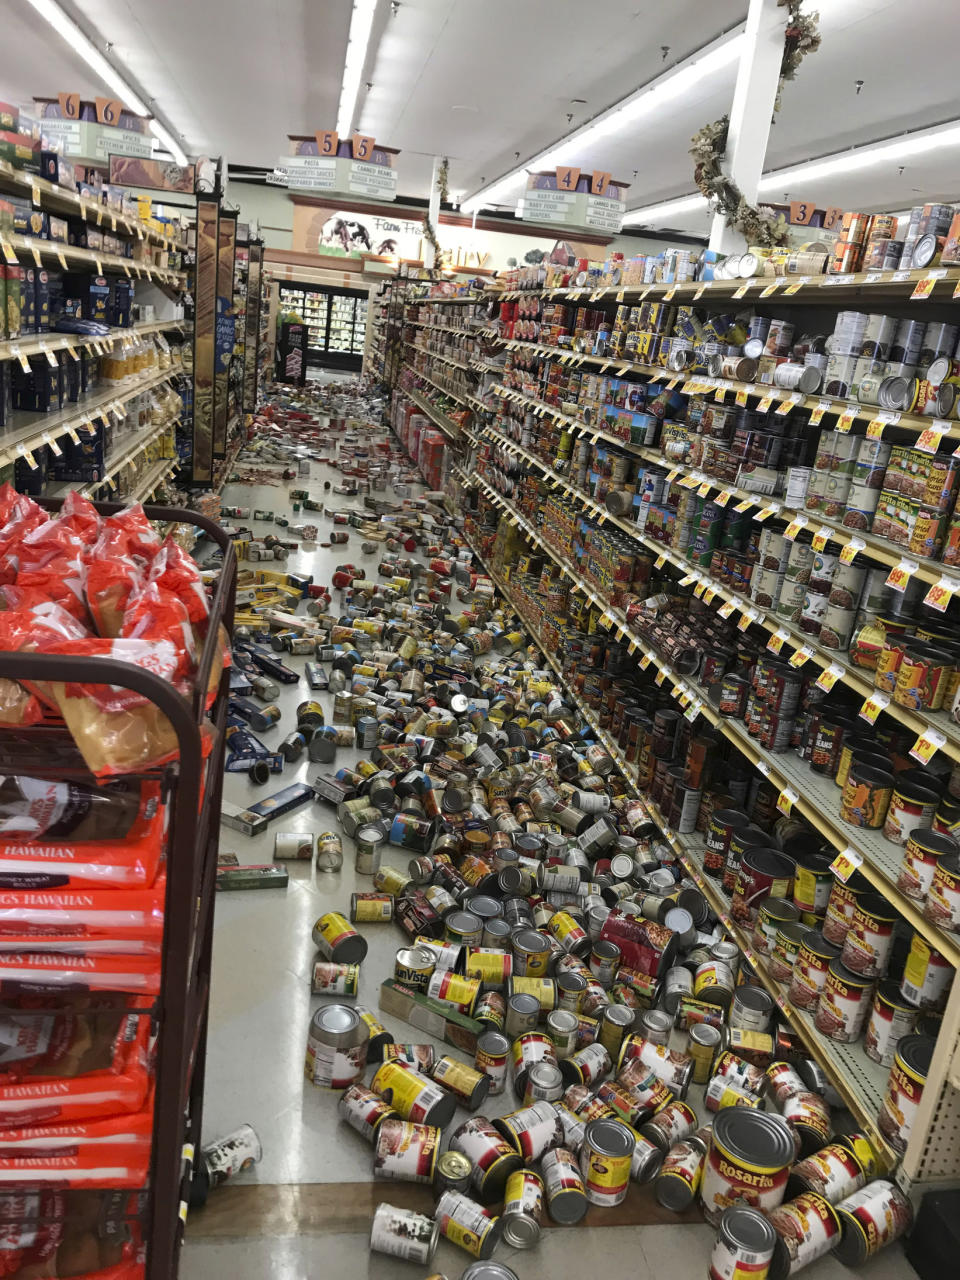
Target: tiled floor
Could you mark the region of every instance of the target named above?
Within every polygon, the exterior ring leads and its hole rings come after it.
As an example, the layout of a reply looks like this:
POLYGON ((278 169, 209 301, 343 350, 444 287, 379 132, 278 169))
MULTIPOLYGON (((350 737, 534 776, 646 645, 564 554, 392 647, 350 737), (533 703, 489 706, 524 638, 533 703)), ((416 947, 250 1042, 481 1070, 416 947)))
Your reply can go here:
MULTIPOLYGON (((304 865, 289 863, 290 885, 286 891, 238 892, 218 896, 204 1127, 207 1141, 245 1122, 255 1127, 264 1146, 261 1163, 237 1179, 235 1185, 260 1184, 253 1213, 246 1197, 229 1197, 232 1186, 213 1193, 207 1209, 191 1212, 181 1267, 182 1280, 304 1280, 324 1277, 421 1277, 433 1269, 455 1280, 472 1259, 443 1240, 431 1268, 368 1253, 368 1205, 371 1179, 372 1149, 337 1118, 336 1097, 304 1081, 303 1058, 310 1015, 321 1002, 309 993, 313 921, 327 909, 347 910, 351 891, 372 888, 370 879, 354 873, 352 842, 346 839, 343 871, 325 876, 304 865), (344 1184, 342 1196, 297 1194, 317 1183, 344 1184)), ((500 1247, 495 1258, 511 1266, 521 1279, 580 1280, 586 1275, 704 1280, 714 1233, 701 1223, 546 1229, 537 1248, 523 1254, 500 1247)), ((322 491, 325 478, 337 484, 340 473, 313 463, 311 478, 277 486, 228 486, 224 502, 291 513, 287 488, 306 487, 332 507, 360 504, 322 491)), ((320 804, 282 819, 255 841, 222 827, 220 848, 235 850, 244 863, 271 861, 275 830, 320 830, 337 826, 335 811, 320 804)), ((379 982, 392 972, 393 956, 403 937, 393 925, 365 927, 370 950, 362 967, 360 1003, 376 1010, 379 982)), ((316 581, 327 583, 336 564, 351 560, 375 575, 378 555, 363 557, 354 531, 347 547, 298 551, 287 563, 291 570, 312 572, 316 581)), ((295 724, 294 707, 310 695, 304 683, 281 688, 282 725, 260 736, 277 743, 295 724)), ((865 1269, 871 1280, 914 1280, 897 1245, 865 1269)), ((226 799, 246 804, 269 794, 281 780, 256 789, 243 774, 227 776, 226 799)), ((284 770, 283 784, 350 764, 360 753, 341 749, 333 766, 302 763, 284 770)), ((823 1259, 806 1272, 812 1280, 839 1280, 848 1273, 835 1262, 823 1259)), ((398 1040, 428 1039, 407 1024, 382 1016, 398 1040)), ((484 1114, 502 1114, 515 1106, 505 1094, 483 1106, 484 1114)), ((634 1192, 640 1206, 655 1207, 648 1188, 634 1192)), ((389 1202, 396 1183, 376 1187, 389 1202)), ((332 717, 332 698, 322 694, 327 720, 332 717)), ((407 860, 391 849, 389 860, 403 867, 407 860)), ((260 534, 272 531, 268 524, 253 526, 260 534)))

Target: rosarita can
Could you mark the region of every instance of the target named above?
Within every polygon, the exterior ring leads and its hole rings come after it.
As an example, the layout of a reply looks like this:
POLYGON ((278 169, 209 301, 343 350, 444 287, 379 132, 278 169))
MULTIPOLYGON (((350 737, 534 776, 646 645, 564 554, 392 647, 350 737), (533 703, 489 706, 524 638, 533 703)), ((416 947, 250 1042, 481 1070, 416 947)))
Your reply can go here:
POLYGON ((913 1221, 913 1211, 910 1201, 893 1182, 879 1179, 868 1183, 836 1206, 841 1228, 841 1239, 835 1250, 838 1261, 847 1266, 858 1266, 909 1230, 913 1221))
POLYGON ((440 1196, 435 1209, 435 1215, 441 1234, 451 1242, 476 1258, 485 1259, 490 1257, 499 1238, 499 1218, 490 1215, 484 1207, 463 1194, 453 1191, 446 1191, 440 1196))
POLYGON ((547 1151, 542 1159, 541 1170, 546 1191, 548 1210, 552 1219, 562 1225, 570 1225, 579 1222, 586 1213, 589 1205, 576 1156, 564 1147, 557 1147, 547 1151))
POLYGON ((766 1212, 780 1204, 784 1196, 790 1165, 794 1159, 796 1148, 790 1127, 781 1117, 747 1107, 735 1106, 720 1110, 714 1119, 712 1139, 701 1186, 701 1201, 705 1218, 714 1225, 718 1224, 724 1210, 732 1204, 741 1203, 766 1212))
POLYGON ((709 1270, 710 1280, 766 1280, 776 1241, 776 1234, 765 1216, 758 1210, 747 1205, 728 1206, 720 1216, 717 1239, 712 1252, 709 1270))
POLYGON ((360 1084, 354 1084, 343 1093, 338 1100, 338 1113, 352 1128, 372 1144, 375 1142, 377 1130, 386 1118, 399 1118, 395 1110, 378 1095, 360 1084))
POLYGON ((328 912, 319 918, 313 928, 313 940, 319 951, 329 960, 339 963, 353 964, 362 962, 366 955, 368 949, 366 940, 354 930, 344 916, 335 912, 328 912))
POLYGON ((580 1156, 580 1169, 587 1199, 597 1206, 612 1207, 624 1202, 629 1186, 635 1138, 628 1126, 615 1119, 598 1119, 587 1124, 580 1156))
POLYGON ((373 1169, 374 1177, 425 1184, 429 1185, 433 1179, 441 1138, 441 1131, 433 1126, 408 1122, 398 1119, 383 1119, 377 1131, 373 1169))
POLYGON ((450 1149, 459 1151, 471 1160, 473 1167, 473 1188, 484 1203, 492 1203, 502 1198, 507 1179, 514 1170, 522 1166, 523 1160, 488 1119, 481 1115, 469 1119, 456 1129, 450 1139, 450 1149))

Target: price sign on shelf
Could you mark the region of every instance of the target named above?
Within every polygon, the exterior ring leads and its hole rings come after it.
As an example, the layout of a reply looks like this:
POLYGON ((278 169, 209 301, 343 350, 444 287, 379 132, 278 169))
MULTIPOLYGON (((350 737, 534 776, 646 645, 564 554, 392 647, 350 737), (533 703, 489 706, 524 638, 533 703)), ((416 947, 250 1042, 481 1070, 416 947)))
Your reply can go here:
POLYGON ((810 283, 810 277, 804 276, 798 278, 790 283, 785 290, 785 295, 792 295, 799 291, 804 286, 810 283))
POLYGON ((842 677, 844 673, 844 669, 837 663, 832 663, 821 672, 816 681, 816 685, 827 692, 831 690, 838 679, 842 677))
POLYGON ((891 700, 889 695, 878 691, 866 699, 859 711, 859 717, 871 724, 875 723, 880 713, 889 705, 891 700))
POLYGON ((853 423, 856 419, 860 411, 860 406, 847 403, 837 421, 836 430, 841 433, 849 433, 853 423))
POLYGON ((790 640, 790 633, 784 628, 779 628, 776 632, 769 637, 766 646, 767 649, 775 654, 779 654, 782 649, 784 643, 790 640))
POLYGON ((922 603, 936 609, 941 613, 945 612, 953 595, 960 590, 960 579, 951 578, 943 574, 929 589, 922 603))
POLYGON ((651 658, 648 653, 644 652, 638 660, 638 664, 641 670, 646 670, 649 666, 651 662, 651 658))
POLYGON ((918 738, 909 752, 910 756, 922 764, 927 765, 937 751, 945 745, 947 739, 945 734, 932 727, 928 727, 918 738))
POLYGON ((655 677, 655 683, 659 688, 663 684, 667 674, 665 669, 661 668, 655 677))
POLYGON ((945 277, 947 273, 946 268, 939 268, 929 272, 918 281, 911 295, 911 300, 927 300, 935 288, 937 281, 945 277))
POLYGON ((740 631, 745 632, 751 624, 759 619, 759 613, 752 609, 748 609, 742 613, 737 625, 740 631))
POLYGON ((934 419, 930 426, 925 429, 916 440, 915 447, 925 452, 932 454, 936 453, 942 436, 950 431, 950 425, 945 419, 934 419))
POLYGON ((704 601, 707 605, 711 605, 717 594, 716 590, 712 587, 708 587, 704 595, 704 601))
POLYGON ((918 561, 908 558, 901 558, 897 564, 890 569, 885 585, 902 593, 905 591, 911 577, 919 568, 918 561))
POLYGON ((701 712, 703 704, 697 699, 694 699, 684 712, 684 717, 688 722, 693 722, 701 712))
POLYGON ((697 490, 698 496, 705 498, 709 495, 711 487, 711 482, 708 480, 704 480, 699 486, 697 490))
POLYGON ((38 470, 38 464, 32 451, 21 444, 16 447, 16 453, 18 457, 26 461, 31 470, 38 470))
POLYGON ((722 490, 716 497, 714 501, 717 506, 725 507, 730 500, 732 496, 731 492, 727 490, 722 490))
POLYGON ((790 541, 795 540, 798 534, 808 523, 808 516, 801 514, 796 516, 784 530, 783 537, 790 541))
POLYGON ((809 425, 814 426, 819 425, 825 413, 832 409, 832 401, 821 399, 811 411, 809 419, 809 425))
POLYGON ((789 660, 789 665, 796 668, 803 666, 813 655, 814 651, 809 645, 803 645, 795 651, 789 660))
POLYGON ((791 787, 785 787, 779 794, 776 804, 777 809, 787 817, 791 813, 793 806, 799 798, 799 793, 791 787))
POLYGON ((844 850, 837 854, 830 866, 830 870, 837 878, 846 883, 857 868, 863 864, 863 856, 848 845, 844 850))
POLYGON ((825 547, 835 533, 831 526, 821 526, 812 537, 812 546, 814 551, 819 552, 823 551, 825 547))
POLYGON ((54 437, 48 433, 44 433, 43 438, 44 443, 50 448, 54 455, 58 457, 62 456, 62 450, 54 437))
POLYGON ((839 561, 846 564, 852 564, 857 554, 865 549, 866 545, 865 541, 861 538, 857 537, 852 537, 849 542, 844 545, 839 554, 839 561))
POLYGON ((746 407, 748 403, 748 390, 745 388, 739 388, 736 393, 735 399, 737 406, 746 407))
POLYGON ((666 557, 664 554, 660 554, 657 558, 655 562, 655 569, 659 570, 663 568, 666 562, 666 557))
POLYGON ((781 509, 780 503, 770 503, 755 514, 754 519, 758 522, 763 522, 771 516, 779 513, 781 509))
POLYGON ((781 283, 781 279, 777 276, 773 281, 765 286, 760 293, 760 298, 765 298, 771 296, 779 287, 781 283))
POLYGON ((719 608, 718 613, 721 618, 729 618, 737 606, 735 601, 731 600, 728 600, 719 608))
POLYGON ((772 394, 766 394, 758 405, 757 410, 760 413, 765 413, 769 411, 773 403, 774 395, 772 394))
POLYGON ((707 587, 707 583, 701 580, 696 583, 693 592, 694 597, 698 599, 702 597, 707 587))
POLYGON ((741 513, 746 511, 750 508, 755 505, 754 499, 748 498, 736 504, 734 511, 741 513))

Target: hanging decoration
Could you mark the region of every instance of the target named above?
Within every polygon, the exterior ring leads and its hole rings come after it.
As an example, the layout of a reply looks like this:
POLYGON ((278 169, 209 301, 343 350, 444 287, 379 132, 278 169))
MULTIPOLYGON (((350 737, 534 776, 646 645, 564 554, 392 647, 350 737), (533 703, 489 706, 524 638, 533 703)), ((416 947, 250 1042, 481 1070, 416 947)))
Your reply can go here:
POLYGON ((431 270, 431 277, 436 278, 435 274, 437 269, 441 265, 442 250, 437 238, 436 231, 429 216, 426 212, 423 217, 423 231, 424 237, 433 249, 434 253, 434 264, 431 270))
POLYGON ((436 187, 440 194, 440 199, 441 203, 449 203, 449 160, 444 156, 438 169, 436 187))
MULTIPOLYGON (((727 225, 738 230, 749 244, 767 247, 774 247, 786 243, 789 229, 784 218, 750 204, 744 197, 735 182, 723 172, 722 163, 725 156, 730 117, 725 116, 703 127, 691 140, 690 154, 695 162, 694 179, 699 190, 723 217, 727 225)), ((804 57, 818 49, 821 42, 818 25, 819 13, 802 13, 803 0, 778 0, 778 4, 789 11, 784 34, 784 45, 774 109, 780 110, 782 89, 785 81, 794 79, 804 57)))

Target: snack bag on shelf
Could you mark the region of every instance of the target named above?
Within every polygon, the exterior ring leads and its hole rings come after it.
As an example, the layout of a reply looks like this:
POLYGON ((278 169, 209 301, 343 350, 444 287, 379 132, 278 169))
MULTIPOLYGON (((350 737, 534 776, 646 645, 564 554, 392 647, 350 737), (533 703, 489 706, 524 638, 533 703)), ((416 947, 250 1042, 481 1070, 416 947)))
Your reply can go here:
POLYGON ((0 891, 0 952, 39 949, 61 953, 132 955, 159 955, 162 942, 164 905, 166 888, 165 877, 161 876, 151 888, 132 890, 86 890, 0 891))
POLYGON ((50 997, 38 997, 33 1006, 25 995, 14 1008, 7 997, 0 1013, 0 1026, 5 1040, 0 1050, 0 1129, 21 1128, 52 1123, 65 1124, 142 1111, 150 1083, 149 1057, 150 1017, 146 1010, 102 1007, 102 1001, 123 998, 88 995, 89 1008, 82 1007, 81 997, 68 994, 57 1008, 50 997))
POLYGON ((7 778, 0 786, 0 889, 35 890, 47 888, 94 889, 149 887, 154 884, 161 861, 168 817, 159 784, 150 780, 142 784, 110 784, 99 791, 74 784, 51 783, 44 780, 7 778), (23 801, 14 800, 15 791, 26 795, 23 801))

